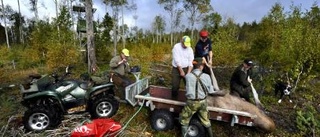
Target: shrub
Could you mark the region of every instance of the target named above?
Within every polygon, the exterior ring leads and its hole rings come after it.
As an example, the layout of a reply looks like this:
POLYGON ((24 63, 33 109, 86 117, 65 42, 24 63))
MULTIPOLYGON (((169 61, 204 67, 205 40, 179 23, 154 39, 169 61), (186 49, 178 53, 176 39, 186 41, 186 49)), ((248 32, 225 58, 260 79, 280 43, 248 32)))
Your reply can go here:
POLYGON ((307 110, 301 110, 297 111, 296 124, 297 128, 300 130, 301 134, 308 136, 315 136, 317 132, 318 134, 320 130, 320 124, 319 115, 317 111, 310 105, 310 106, 305 109, 307 110))

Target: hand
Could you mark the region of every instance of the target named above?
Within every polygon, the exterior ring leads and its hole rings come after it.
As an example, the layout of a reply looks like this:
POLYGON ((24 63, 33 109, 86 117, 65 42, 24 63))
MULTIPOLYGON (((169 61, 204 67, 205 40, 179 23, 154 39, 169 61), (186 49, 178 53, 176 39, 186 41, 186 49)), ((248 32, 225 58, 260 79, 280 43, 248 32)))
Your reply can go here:
POLYGON ((249 76, 248 79, 247 79, 249 83, 252 83, 252 80, 249 76))
POLYGON ((118 64, 120 65, 121 64, 126 62, 126 59, 122 59, 118 64))
POLYGON ((184 77, 185 76, 185 72, 184 71, 180 71, 180 76, 184 77))
POLYGON ((209 60, 209 65, 212 66, 212 60, 209 60))

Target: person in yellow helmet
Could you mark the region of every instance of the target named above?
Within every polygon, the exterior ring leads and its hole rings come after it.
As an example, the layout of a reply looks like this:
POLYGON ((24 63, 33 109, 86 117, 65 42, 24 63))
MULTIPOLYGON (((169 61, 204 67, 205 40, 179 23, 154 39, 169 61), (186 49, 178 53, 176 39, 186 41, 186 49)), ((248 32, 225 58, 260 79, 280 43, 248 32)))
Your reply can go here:
MULTIPOLYGON (((127 49, 122 49, 120 53, 120 55, 113 57, 110 62, 109 65, 111 69, 111 78, 116 87, 120 93, 119 95, 120 99, 125 99, 125 87, 133 83, 132 80, 127 77, 126 74, 130 72, 130 67, 128 61, 129 54, 129 50, 127 49)), ((117 92, 116 93, 117 95, 117 92)))
POLYGON ((180 86, 180 81, 183 80, 185 84, 185 75, 191 72, 193 65, 192 63, 194 58, 194 53, 191 47, 191 40, 189 36, 183 36, 180 42, 175 44, 172 50, 172 73, 172 98, 176 98, 178 97, 178 93, 180 86))

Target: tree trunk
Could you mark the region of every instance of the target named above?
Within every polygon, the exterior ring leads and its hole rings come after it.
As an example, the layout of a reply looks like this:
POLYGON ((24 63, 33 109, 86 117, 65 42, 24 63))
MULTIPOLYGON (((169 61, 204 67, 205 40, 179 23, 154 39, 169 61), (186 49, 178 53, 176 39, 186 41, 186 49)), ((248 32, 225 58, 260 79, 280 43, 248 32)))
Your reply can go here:
POLYGON ((6 14, 4 10, 5 8, 4 7, 3 0, 1 0, 2 6, 2 10, 3 8, 2 13, 4 21, 5 32, 6 36, 6 40, 8 48, 10 48, 9 40, 8 36, 8 32, 6 22, 6 14))
POLYGON ((87 42, 88 61, 88 72, 91 73, 95 72, 97 66, 96 61, 95 51, 94 38, 93 22, 92 17, 93 19, 92 6, 92 0, 85 0, 86 14, 86 18, 87 42))
POLYGON ((114 56, 118 55, 117 54, 117 39, 118 41, 116 28, 117 21, 116 23, 117 18, 117 14, 114 8, 113 10, 113 14, 114 18, 113 25, 113 37, 114 51, 114 56))
POLYGON ((19 31, 20 35, 19 33, 20 39, 20 41, 23 45, 24 44, 24 40, 22 30, 22 19, 20 7, 20 0, 17 0, 18 4, 19 16, 19 23, 20 21, 19 31))
MULTIPOLYGON (((59 10, 58 6, 59 6, 58 0, 54 0, 56 11, 56 17, 58 20, 59 16, 59 10)), ((57 26, 58 36, 60 40, 60 29, 58 24, 57 26)))
MULTIPOLYGON (((124 49, 125 47, 126 40, 125 37, 124 24, 124 16, 123 9, 124 11, 123 6, 122 4, 122 10, 121 8, 122 12, 122 44, 124 49)), ((120 31, 120 30, 119 29, 119 31, 120 31)))

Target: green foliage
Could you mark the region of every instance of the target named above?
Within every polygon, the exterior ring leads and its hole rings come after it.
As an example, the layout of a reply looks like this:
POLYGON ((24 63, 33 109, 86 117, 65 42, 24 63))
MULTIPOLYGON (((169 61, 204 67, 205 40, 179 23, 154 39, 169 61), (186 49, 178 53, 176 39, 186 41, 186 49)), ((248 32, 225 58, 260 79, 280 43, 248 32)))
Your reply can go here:
POLYGON ((77 47, 76 47, 72 45, 59 45, 53 44, 55 45, 48 45, 49 49, 47 54, 47 58, 46 63, 47 67, 50 68, 63 67, 72 64, 77 64, 80 60, 80 53, 77 47))
POLYGON ((320 122, 319 118, 320 118, 317 111, 311 106, 310 106, 305 110, 297 111, 296 124, 297 127, 303 135, 310 136, 315 136, 317 132, 318 134, 320 131, 320 122))
POLYGON ((244 54, 241 53, 246 53, 248 49, 243 45, 242 44, 238 44, 237 39, 237 31, 238 27, 234 24, 232 20, 228 20, 230 21, 223 26, 224 27, 219 28, 217 33, 216 34, 212 36, 213 46, 213 53, 214 57, 213 64, 216 66, 221 66, 232 65, 236 64, 242 59, 244 54))
POLYGON ((9 118, 11 116, 17 113, 16 112, 16 111, 19 106, 18 102, 17 104, 16 101, 16 97, 11 94, 8 95, 4 94, 0 94, 0 101, 1 99, 0 104, 1 111, 0 120, 0 127, 4 126, 9 118))
POLYGON ((12 53, 8 47, 3 45, 4 46, 0 46, 0 66, 2 66, 11 62, 13 57, 13 51, 12 53))

